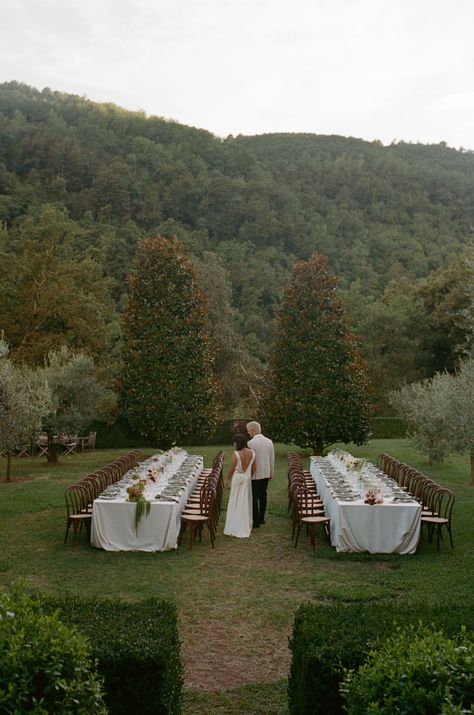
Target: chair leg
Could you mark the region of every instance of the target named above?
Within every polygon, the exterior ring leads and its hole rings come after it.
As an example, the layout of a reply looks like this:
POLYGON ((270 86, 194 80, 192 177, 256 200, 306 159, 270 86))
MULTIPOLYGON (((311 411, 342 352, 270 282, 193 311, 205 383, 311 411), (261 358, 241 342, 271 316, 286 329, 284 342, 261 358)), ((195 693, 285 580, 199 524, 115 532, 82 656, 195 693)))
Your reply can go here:
POLYGON ((302 523, 298 523, 296 530, 296 538, 294 546, 296 548, 298 544, 300 531, 301 529, 302 523))
POLYGON ((450 540, 451 546, 453 549, 454 547, 454 545, 452 536, 452 532, 450 524, 448 524, 447 527, 450 540))
POLYGON ((191 550, 194 542, 195 534, 196 524, 192 523, 190 525, 190 536, 189 540, 188 549, 191 550))
POLYGON ((181 545, 183 535, 186 529, 187 523, 186 521, 182 521, 181 524, 180 531, 178 537, 178 545, 181 545))

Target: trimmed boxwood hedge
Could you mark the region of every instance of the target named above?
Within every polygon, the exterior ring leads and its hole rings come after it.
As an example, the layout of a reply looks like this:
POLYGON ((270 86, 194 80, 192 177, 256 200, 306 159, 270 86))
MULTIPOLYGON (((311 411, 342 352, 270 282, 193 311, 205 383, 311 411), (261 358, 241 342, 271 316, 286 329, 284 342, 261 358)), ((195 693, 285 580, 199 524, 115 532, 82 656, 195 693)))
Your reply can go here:
POLYGON ((376 417, 371 419, 372 439, 390 439, 405 438, 407 435, 407 424, 397 417, 376 417))
POLYGON ((429 607, 424 603, 408 603, 401 605, 390 602, 381 602, 312 604, 303 604, 296 613, 290 645, 292 657, 288 689, 290 715, 337 715, 344 712, 342 700, 339 691, 339 685, 343 677, 343 668, 357 668, 362 665, 370 649, 376 647, 377 643, 391 635, 399 625, 421 622, 442 629, 448 637, 458 634, 463 624, 469 632, 474 632, 474 609, 471 604, 463 605, 452 603, 429 607))
MULTIPOLYGON (((90 430, 97 432, 96 444, 97 448, 103 449, 141 447, 152 447, 156 445, 133 432, 124 417, 120 417, 112 425, 104 422, 92 422, 84 433, 85 435, 90 430)), ((407 431, 406 424, 397 417, 376 417, 371 420, 372 438, 377 439, 390 439, 406 437, 407 431)), ((189 443, 216 445, 232 444, 233 427, 241 420, 229 419, 222 422, 217 428, 215 433, 206 441, 201 440, 197 442, 190 438, 189 443)), ((242 420, 243 423, 250 420, 242 420)))
POLYGON ((131 603, 115 600, 87 599, 73 596, 60 598, 44 597, 44 608, 52 612, 58 610, 62 623, 75 625, 90 641, 93 656, 97 661, 97 670, 104 678, 105 702, 111 715, 129 715, 134 712, 143 715, 178 715, 181 710, 183 675, 177 624, 177 614, 175 606, 169 602, 152 599, 131 603))

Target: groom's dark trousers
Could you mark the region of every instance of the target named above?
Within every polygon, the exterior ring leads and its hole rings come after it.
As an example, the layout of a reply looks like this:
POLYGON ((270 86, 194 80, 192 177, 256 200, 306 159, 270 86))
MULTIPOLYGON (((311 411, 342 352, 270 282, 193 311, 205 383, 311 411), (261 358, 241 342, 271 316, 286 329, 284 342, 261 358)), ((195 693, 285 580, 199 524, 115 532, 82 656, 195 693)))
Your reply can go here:
POLYGON ((253 523, 254 527, 265 522, 265 516, 267 501, 267 490, 269 479, 265 478, 263 479, 251 479, 252 490, 253 510, 253 523))

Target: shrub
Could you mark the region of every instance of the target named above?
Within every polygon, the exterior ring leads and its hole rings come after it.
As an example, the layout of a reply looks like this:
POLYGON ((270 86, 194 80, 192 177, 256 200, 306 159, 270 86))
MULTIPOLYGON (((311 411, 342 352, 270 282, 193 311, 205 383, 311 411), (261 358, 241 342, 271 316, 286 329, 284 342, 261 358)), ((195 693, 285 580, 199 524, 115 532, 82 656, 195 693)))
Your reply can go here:
POLYGON ((289 681, 289 711, 291 715, 322 715, 343 713, 343 703, 339 688, 344 669, 355 669, 362 665, 367 655, 380 641, 395 632, 398 623, 415 624, 419 621, 441 628, 448 637, 454 637, 459 633, 461 625, 465 625, 469 633, 474 632, 474 609, 468 600, 464 605, 449 603, 429 607, 426 603, 411 602, 400 605, 385 601, 380 602, 311 604, 303 604, 296 613, 291 641, 292 659, 289 681))
POLYGON ((396 417, 376 417, 371 419, 372 439, 388 439, 405 438, 407 433, 407 428, 404 421, 396 417))
POLYGON ((0 593, 0 713, 33 713, 43 715, 50 713, 57 715, 101 715, 106 713, 102 695, 101 681, 95 672, 90 657, 90 648, 86 639, 75 628, 64 625, 55 613, 47 614, 43 612, 40 601, 28 595, 22 587, 16 585, 10 593, 0 593))
POLYGON ((356 671, 347 671, 340 689, 347 703, 347 710, 350 715, 364 715, 371 712, 389 715, 400 713, 416 713, 420 715, 445 712, 452 713, 454 708, 460 712, 474 702, 474 642, 464 631, 455 639, 447 638, 443 633, 421 624, 413 625, 401 628, 378 649, 370 652, 365 663, 356 671))
POLYGON ((134 712, 143 715, 176 715, 180 714, 183 682, 176 608, 170 602, 151 599, 132 604, 114 600, 88 599, 72 596, 59 599, 49 598, 47 602, 49 610, 59 609, 60 619, 67 624, 74 624, 85 635, 91 639, 93 654, 97 660, 97 668, 104 679, 105 701, 111 715, 129 715, 134 712))

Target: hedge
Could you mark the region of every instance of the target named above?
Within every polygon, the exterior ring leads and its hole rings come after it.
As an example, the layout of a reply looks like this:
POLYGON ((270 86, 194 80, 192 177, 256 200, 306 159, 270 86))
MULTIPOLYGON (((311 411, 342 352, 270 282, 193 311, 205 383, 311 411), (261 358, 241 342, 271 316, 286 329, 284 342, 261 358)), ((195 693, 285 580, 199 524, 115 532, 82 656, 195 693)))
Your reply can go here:
POLYGON ((371 419, 372 439, 388 439, 405 438, 407 435, 407 426, 402 420, 396 417, 376 417, 371 419))
POLYGON ((106 715, 101 678, 96 672, 88 640, 75 628, 60 621, 56 613, 45 613, 39 597, 31 596, 22 585, 14 585, 10 592, 0 593, 0 713, 5 714, 33 713, 40 715, 51 713, 58 715, 106 715))
MULTIPOLYGON (((155 444, 132 431, 125 418, 120 417, 112 425, 105 422, 95 422, 91 423, 85 433, 90 430, 97 432, 96 444, 97 448, 103 449, 141 447, 154 447, 155 444)), ((371 420, 372 435, 373 439, 390 439, 406 437, 407 431, 406 424, 397 417, 376 417, 371 420)), ((227 419, 218 426, 215 433, 207 440, 196 441, 191 436, 188 441, 189 444, 230 445, 232 440, 233 427, 241 420, 227 419)), ((243 420, 240 422, 247 422, 250 420, 243 420)))
POLYGON ((339 688, 344 668, 356 669, 363 664, 370 649, 393 634, 398 626, 421 622, 442 629, 448 637, 457 635, 464 624, 469 632, 474 632, 474 611, 472 604, 460 605, 453 603, 440 604, 431 608, 424 603, 408 603, 400 605, 384 601, 381 602, 313 604, 303 604, 296 612, 290 645, 292 656, 288 689, 290 715, 337 715, 344 712, 339 688))
POLYGON ((442 630, 419 624, 411 624, 396 631, 379 649, 371 651, 366 661, 357 671, 348 670, 340 690, 346 701, 347 712, 351 715, 365 715, 369 712, 376 712, 380 715, 391 715, 395 713, 416 713, 420 715, 429 715, 433 713, 469 713, 470 704, 474 704, 474 639, 463 631, 455 638, 447 638, 442 630))
MULTIPOLYGON (((141 447, 155 447, 156 445, 153 441, 147 440, 132 431, 125 418, 121 417, 112 424, 97 421, 90 424, 84 433, 85 435, 89 431, 93 431, 97 432, 96 443, 96 447, 100 449, 107 449, 141 447)), ((195 440, 191 437, 187 440, 188 444, 206 444, 213 445, 232 444, 232 427, 238 420, 230 419, 221 423, 214 434, 207 440, 195 440)))
POLYGON ((152 599, 131 603, 115 600, 86 599, 80 597, 70 596, 61 598, 44 597, 44 607, 52 611, 59 609, 59 616, 62 623, 75 625, 79 631, 89 639, 93 656, 97 662, 97 669, 104 679, 105 702, 111 715, 129 715, 134 712, 143 715, 179 715, 181 707, 183 675, 177 624, 177 614, 175 606, 169 602, 152 599))

